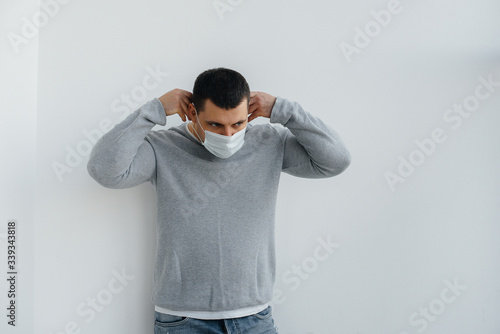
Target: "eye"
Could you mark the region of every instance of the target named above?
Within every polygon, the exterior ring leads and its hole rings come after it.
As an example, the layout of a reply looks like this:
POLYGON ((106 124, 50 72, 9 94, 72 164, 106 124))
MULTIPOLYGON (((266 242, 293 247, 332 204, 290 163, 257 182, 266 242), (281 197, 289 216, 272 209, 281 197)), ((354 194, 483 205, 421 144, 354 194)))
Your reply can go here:
POLYGON ((208 123, 213 127, 215 127, 219 126, 219 123, 208 123))

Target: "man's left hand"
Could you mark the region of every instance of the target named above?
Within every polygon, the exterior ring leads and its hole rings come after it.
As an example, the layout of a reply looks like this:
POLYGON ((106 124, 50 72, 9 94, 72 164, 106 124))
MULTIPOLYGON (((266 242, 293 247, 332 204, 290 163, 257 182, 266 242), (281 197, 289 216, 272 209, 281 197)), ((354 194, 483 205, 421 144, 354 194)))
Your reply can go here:
POLYGON ((250 92, 250 100, 248 112, 249 116, 247 121, 249 122, 256 118, 261 116, 263 117, 270 118, 272 109, 277 98, 267 93, 261 92, 250 92))

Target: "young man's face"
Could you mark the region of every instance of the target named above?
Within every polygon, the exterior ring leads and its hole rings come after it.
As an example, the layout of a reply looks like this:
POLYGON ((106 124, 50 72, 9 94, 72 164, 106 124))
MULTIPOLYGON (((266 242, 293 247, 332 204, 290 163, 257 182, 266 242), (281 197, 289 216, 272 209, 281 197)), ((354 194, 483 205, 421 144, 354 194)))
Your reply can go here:
MULTIPOLYGON (((204 130, 213 132, 221 135, 230 136, 243 129, 246 127, 248 114, 247 98, 245 98, 236 108, 227 110, 216 106, 208 99, 205 102, 205 109, 197 115, 193 104, 189 104, 189 113, 191 117, 191 120, 199 137, 204 141, 205 137, 204 130), (203 128, 203 130, 200 127, 200 123, 203 128)), ((192 134, 196 136, 196 132, 192 134)))

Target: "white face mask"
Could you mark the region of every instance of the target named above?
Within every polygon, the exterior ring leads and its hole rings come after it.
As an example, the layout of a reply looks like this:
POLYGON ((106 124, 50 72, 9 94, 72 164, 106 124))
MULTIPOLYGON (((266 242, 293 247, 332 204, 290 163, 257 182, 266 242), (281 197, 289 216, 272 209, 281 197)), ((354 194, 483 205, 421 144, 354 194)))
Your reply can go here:
MULTIPOLYGON (((198 118, 197 116, 197 121, 200 126, 205 134, 205 139, 202 143, 205 148, 210 152, 216 156, 220 158, 225 159, 229 157, 235 153, 243 146, 244 142, 244 138, 246 127, 240 130, 233 135, 229 136, 222 135, 209 131, 205 131, 199 122, 198 118)), ((193 128, 198 137, 201 141, 201 139, 193 125, 193 128)))

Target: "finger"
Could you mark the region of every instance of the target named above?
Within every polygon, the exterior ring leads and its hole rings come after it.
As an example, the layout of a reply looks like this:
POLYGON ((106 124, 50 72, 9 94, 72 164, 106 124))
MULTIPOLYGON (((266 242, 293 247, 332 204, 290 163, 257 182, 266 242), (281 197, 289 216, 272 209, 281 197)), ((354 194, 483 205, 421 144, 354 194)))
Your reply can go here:
POLYGON ((187 108, 188 110, 187 104, 183 103, 183 101, 179 101, 180 108, 178 109, 181 109, 180 112, 182 111, 183 113, 187 113, 187 108))
POLYGON ((252 114, 248 117, 247 122, 250 122, 259 116, 255 114, 252 114))
POLYGON ((183 96, 189 99, 190 101, 192 98, 192 93, 188 91, 182 90, 181 92, 183 96))
POLYGON ((189 91, 187 91, 183 89, 178 88, 175 90, 182 94, 184 94, 188 92, 189 91))
POLYGON ((248 110, 248 114, 251 114, 258 110, 258 105, 252 104, 254 105, 250 105, 248 110))
POLYGON ((187 120, 190 120, 191 122, 191 117, 189 113, 190 112, 185 112, 185 114, 187 118, 187 120))
POLYGON ((179 107, 178 107, 176 112, 183 121, 185 121, 185 113, 183 109, 184 107, 181 103, 179 107))
POLYGON ((186 121, 186 116, 184 112, 181 111, 178 113, 181 118, 185 123, 186 121))
POLYGON ((249 105, 251 105, 255 103, 257 101, 256 96, 254 96, 250 98, 249 105))
POLYGON ((191 115, 189 105, 190 107, 191 103, 192 102, 188 101, 189 102, 183 101, 186 102, 184 111, 188 119, 191 120, 191 115))
POLYGON ((183 113, 188 120, 191 120, 191 116, 189 110, 189 104, 184 105, 183 103, 183 113))
POLYGON ((253 92, 253 94, 251 94, 251 98, 250 99, 249 104, 253 104, 259 101, 258 96, 259 98, 258 92, 253 92))
POLYGON ((191 102, 191 100, 185 96, 183 95, 181 95, 180 99, 187 105, 189 105, 191 102))

